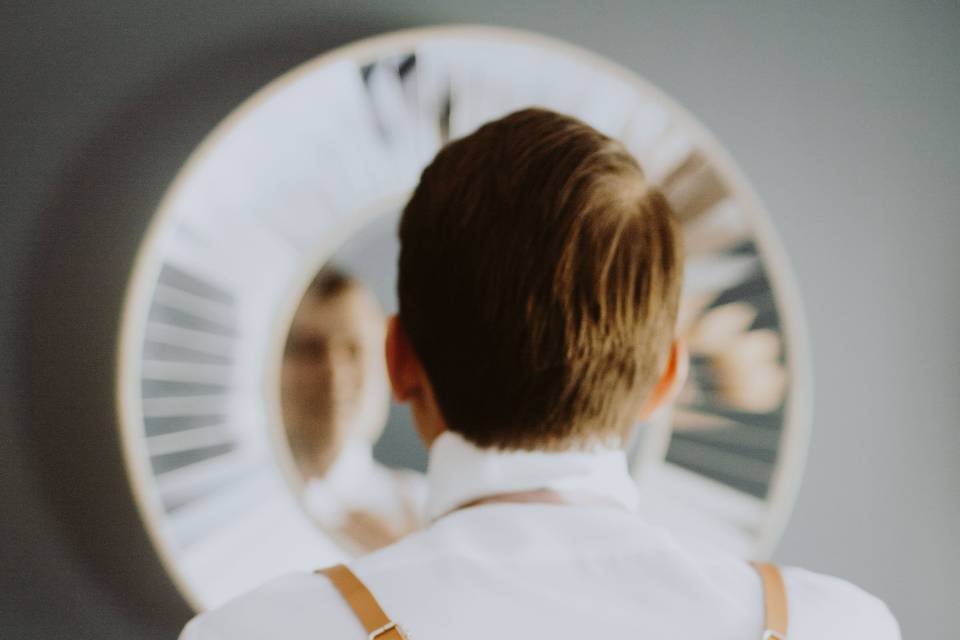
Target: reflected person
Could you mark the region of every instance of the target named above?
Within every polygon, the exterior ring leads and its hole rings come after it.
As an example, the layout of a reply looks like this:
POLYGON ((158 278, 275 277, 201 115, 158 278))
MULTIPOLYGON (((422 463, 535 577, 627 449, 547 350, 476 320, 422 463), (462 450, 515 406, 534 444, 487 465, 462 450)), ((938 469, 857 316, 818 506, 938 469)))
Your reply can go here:
POLYGON ((355 553, 369 551, 387 545, 418 527, 423 480, 415 472, 388 468, 373 460, 372 447, 386 426, 389 396, 383 349, 386 319, 375 297, 364 286, 335 267, 327 266, 314 278, 295 313, 285 350, 281 378, 283 416, 294 460, 304 480, 303 502, 310 515, 322 528, 355 553))

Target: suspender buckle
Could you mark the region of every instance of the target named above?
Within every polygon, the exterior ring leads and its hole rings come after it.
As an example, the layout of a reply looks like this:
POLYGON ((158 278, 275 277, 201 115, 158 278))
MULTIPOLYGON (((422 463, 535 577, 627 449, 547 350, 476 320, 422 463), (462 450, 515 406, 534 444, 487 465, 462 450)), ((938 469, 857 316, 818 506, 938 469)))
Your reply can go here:
POLYGON ((776 631, 770 630, 766 630, 763 635, 762 640, 787 640, 787 637, 776 631))
POLYGON ((407 640, 407 636, 403 632, 400 626, 395 623, 396 622, 391 621, 381 627, 370 632, 368 636, 368 640, 376 640, 391 630, 395 630, 397 636, 402 640, 407 640))

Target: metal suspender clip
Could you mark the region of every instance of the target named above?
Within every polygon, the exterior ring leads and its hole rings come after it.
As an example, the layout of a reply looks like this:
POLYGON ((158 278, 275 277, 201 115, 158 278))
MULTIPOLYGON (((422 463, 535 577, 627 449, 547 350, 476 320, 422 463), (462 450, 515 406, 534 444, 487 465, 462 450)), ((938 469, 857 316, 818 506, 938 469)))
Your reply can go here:
POLYGON ((368 640, 374 640, 391 630, 395 630, 402 640, 407 640, 407 636, 403 632, 400 626, 392 621, 371 632, 368 636, 368 640))

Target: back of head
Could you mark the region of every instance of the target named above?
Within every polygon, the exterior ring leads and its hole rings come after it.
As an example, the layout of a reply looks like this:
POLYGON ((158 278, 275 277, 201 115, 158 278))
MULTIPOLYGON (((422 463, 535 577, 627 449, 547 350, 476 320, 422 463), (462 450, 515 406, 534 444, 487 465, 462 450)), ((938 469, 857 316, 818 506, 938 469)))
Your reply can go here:
POLYGON ((562 449, 623 436, 655 384, 669 352, 680 289, 682 259, 677 228, 664 197, 648 185, 638 164, 621 145, 576 119, 540 109, 526 109, 497 120, 446 146, 426 169, 402 216, 398 290, 401 322, 423 364, 448 427, 479 446, 524 449, 562 449))

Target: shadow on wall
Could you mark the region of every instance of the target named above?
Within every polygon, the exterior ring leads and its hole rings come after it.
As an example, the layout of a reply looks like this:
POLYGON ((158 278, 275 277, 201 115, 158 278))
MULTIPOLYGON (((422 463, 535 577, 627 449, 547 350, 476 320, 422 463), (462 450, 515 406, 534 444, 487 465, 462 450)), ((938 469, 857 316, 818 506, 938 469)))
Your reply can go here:
MULTIPOLYGON (((406 25, 340 23, 280 29, 267 38, 253 37, 224 50, 208 51, 159 80, 118 108, 72 162, 51 202, 39 215, 40 234, 29 262, 17 334, 24 336, 16 356, 26 375, 18 383, 26 415, 18 435, 29 455, 32 474, 38 479, 51 520, 58 523, 59 533, 80 562, 87 579, 115 600, 108 605, 145 628, 143 637, 174 637, 191 613, 165 573, 147 537, 135 507, 122 460, 114 394, 117 340, 123 297, 137 248, 164 191, 190 152, 227 113, 263 85, 298 64, 343 43, 406 25)), ((102 615, 96 603, 57 594, 22 594, 23 599, 35 601, 38 616, 44 606, 85 607, 89 610, 71 612, 79 618, 102 615)), ((53 559, 43 568, 44 549, 36 549, 21 572, 58 572, 53 559)))

